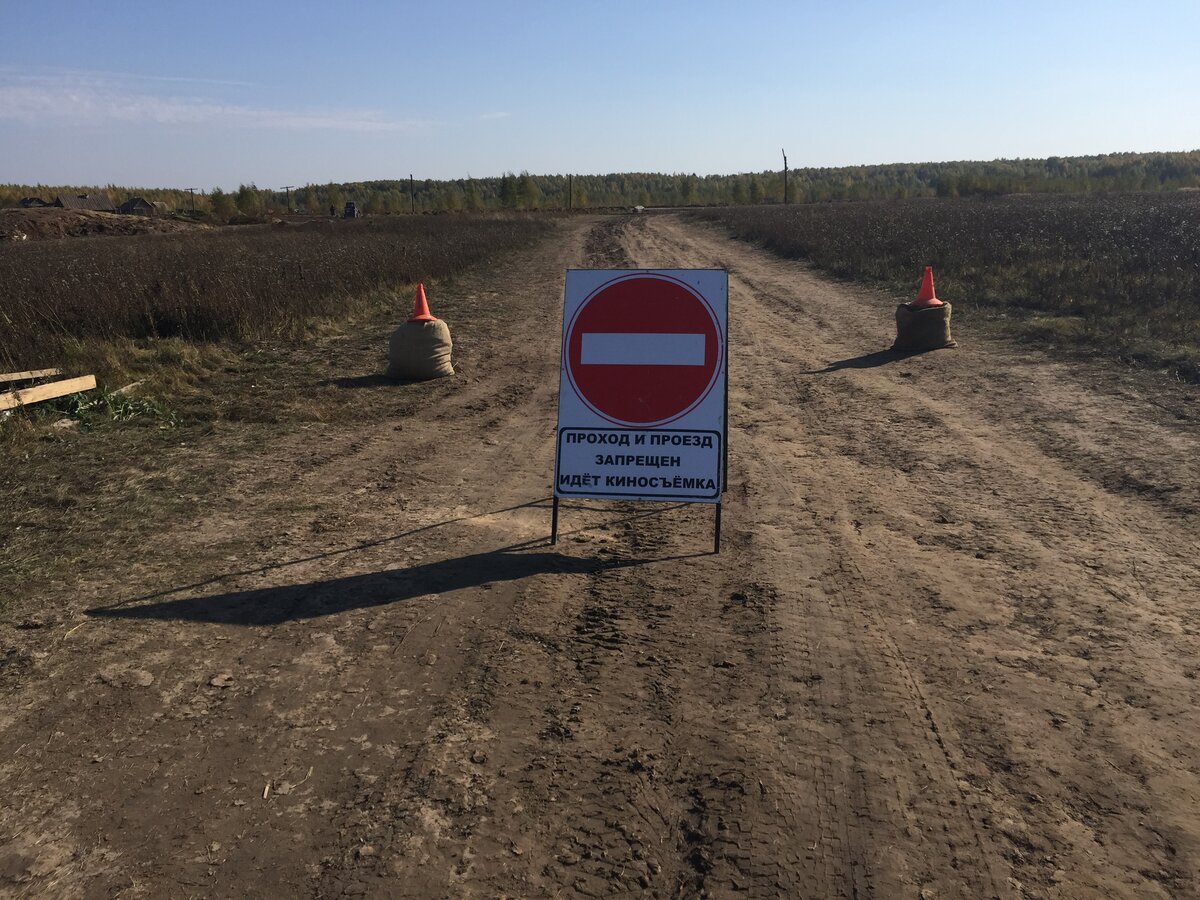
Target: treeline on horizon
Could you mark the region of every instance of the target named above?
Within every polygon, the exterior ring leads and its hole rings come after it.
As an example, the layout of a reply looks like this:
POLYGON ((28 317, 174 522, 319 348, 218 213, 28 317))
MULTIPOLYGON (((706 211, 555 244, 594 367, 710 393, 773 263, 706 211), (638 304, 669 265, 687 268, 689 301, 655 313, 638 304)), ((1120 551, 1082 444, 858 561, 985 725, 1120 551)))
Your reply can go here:
MULTIPOLYGON (((643 206, 730 206, 785 202, 782 170, 702 177, 694 174, 624 173, 601 175, 539 175, 507 173, 499 177, 412 181, 405 179, 302 186, 287 192, 249 184, 229 193, 218 188, 193 195, 178 189, 0 184, 0 207, 16 207, 26 196, 51 201, 58 194, 104 193, 117 205, 132 196, 165 202, 180 212, 194 209, 221 220, 284 213, 290 208, 316 215, 341 214, 345 202, 354 201, 368 214, 390 214, 511 209, 574 209, 643 206)), ((1071 193, 1154 191, 1200 188, 1200 150, 1163 153, 1119 153, 1095 156, 794 169, 788 172, 787 199, 791 203, 944 197, 995 196, 1028 193, 1071 193)))

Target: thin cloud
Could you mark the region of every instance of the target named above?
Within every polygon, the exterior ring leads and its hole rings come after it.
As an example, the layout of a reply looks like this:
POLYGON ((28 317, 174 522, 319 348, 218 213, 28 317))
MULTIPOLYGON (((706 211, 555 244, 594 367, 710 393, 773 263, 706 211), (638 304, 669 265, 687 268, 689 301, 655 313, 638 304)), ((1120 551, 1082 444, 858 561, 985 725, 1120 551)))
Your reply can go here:
POLYGON ((146 92, 124 90, 90 73, 80 76, 23 76, 0 83, 0 120, 14 120, 32 124, 77 123, 134 123, 168 125, 208 125, 218 127, 301 129, 331 129, 362 132, 392 132, 420 130, 429 124, 413 120, 396 120, 379 111, 363 109, 305 110, 281 109, 220 102, 198 97, 160 96, 146 92))
POLYGON ((485 120, 495 120, 507 118, 511 116, 511 113, 504 111, 498 111, 481 114, 480 119, 485 120))
POLYGON ((58 67, 37 67, 32 70, 22 70, 10 65, 0 64, 0 77, 12 78, 27 82, 45 81, 54 80, 58 81, 73 80, 96 84, 119 82, 179 83, 202 85, 236 87, 254 87, 257 83, 239 80, 205 78, 186 76, 143 74, 105 70, 77 69, 58 67))

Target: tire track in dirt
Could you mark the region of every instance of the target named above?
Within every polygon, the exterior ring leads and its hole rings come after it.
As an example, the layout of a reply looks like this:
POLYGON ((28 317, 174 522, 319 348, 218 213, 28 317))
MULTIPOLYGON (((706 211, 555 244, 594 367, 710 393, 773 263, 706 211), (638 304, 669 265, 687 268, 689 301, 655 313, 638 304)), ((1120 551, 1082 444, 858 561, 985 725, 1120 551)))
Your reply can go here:
MULTIPOLYGON (((690 542, 707 543, 703 524, 665 531, 663 520, 675 511, 653 504, 624 511, 617 505, 570 504, 563 512, 563 555, 584 562, 588 572, 535 579, 522 586, 494 668, 498 703, 488 711, 493 742, 479 766, 495 789, 487 811, 488 827, 466 836, 450 853, 490 862, 456 870, 450 882, 433 866, 422 893, 554 895, 565 887, 581 895, 666 889, 695 879, 695 861, 684 825, 686 807, 677 803, 679 780, 671 730, 680 697, 669 675, 687 653, 687 640, 662 641, 660 633, 670 628, 676 612, 669 596, 662 596, 639 569, 642 560, 687 553, 690 542)), ((587 265, 629 265, 619 240, 626 223, 617 218, 592 231, 585 246, 587 265)))
MULTIPOLYGON (((840 372, 819 362, 886 345, 891 311, 885 300, 874 310, 855 293, 702 230, 652 222, 707 263, 723 258, 748 290, 749 314, 763 319, 764 352, 793 370, 793 413, 807 437, 806 460, 786 473, 808 498, 838 563, 825 578, 826 593, 874 620, 928 710, 941 748, 984 832, 996 835, 1024 893, 1180 890, 1193 879, 1192 814, 1180 799, 1196 790, 1196 758, 1187 748, 1196 693, 1189 662, 1197 648, 1187 586, 1200 576, 1188 547, 1197 541, 1195 518, 1177 516, 1196 480, 1196 434, 1182 431, 1172 410, 1195 399, 1168 394, 1166 407, 1144 403, 1146 387, 1133 383, 1113 388, 1113 377, 985 345, 870 369, 865 354, 840 372), (1136 468, 1182 490, 1131 493, 1094 473, 1126 471, 1132 454, 1136 468), (1102 466, 1093 466, 1098 447, 1107 447, 1102 466), (1073 436, 1069 441, 1046 439, 1054 432, 1073 436), (1073 452, 1086 439, 1090 453, 1073 452)), ((796 430, 774 429, 776 457, 796 430)))
MULTIPOLYGON (((936 893, 977 897, 1001 895, 1005 880, 997 875, 996 850, 985 844, 969 799, 959 785, 954 761, 943 742, 935 716, 908 662, 875 611, 871 586, 852 561, 829 539, 828 527, 811 507, 799 539, 780 548, 780 560, 810 558, 820 590, 801 599, 800 606, 819 609, 826 622, 813 621, 818 616, 796 617, 788 633, 822 633, 827 659, 818 659, 817 671, 831 671, 834 691, 823 691, 824 710, 843 710, 837 721, 842 730, 831 753, 852 760, 840 783, 851 786, 849 802, 837 806, 843 816, 854 814, 845 827, 855 836, 851 849, 854 893, 861 896, 891 896, 903 891, 905 882, 936 893), (814 560, 813 548, 825 546, 831 553, 814 560), (929 864, 929 860, 948 861, 950 872, 929 864), (890 854, 879 853, 880 845, 890 848, 890 854)), ((793 378, 784 341, 767 339, 787 332, 744 330, 743 338, 750 348, 745 383, 786 385, 793 378)), ((758 481, 785 495, 788 506, 799 511, 807 506, 797 487, 797 474, 807 465, 764 440, 754 448, 763 473, 758 481)), ((737 292, 753 297, 754 285, 741 282, 737 292)), ((759 502, 773 502, 760 494, 759 502)))
MULTIPOLYGON (((903 886, 946 887, 949 895, 983 896, 988 870, 971 857, 973 836, 947 802, 908 814, 951 823, 963 848, 955 857, 935 833, 929 871, 910 872, 925 846, 882 859, 875 847, 896 846, 892 820, 873 809, 871 741, 850 713, 871 690, 851 674, 859 664, 846 624, 834 615, 803 615, 822 595, 820 583, 811 585, 806 598, 784 573, 792 566, 755 547, 744 553, 739 540, 762 529, 747 504, 737 503, 749 531, 734 535, 723 559, 671 560, 706 541, 706 522, 691 511, 657 513, 607 529, 600 551, 619 561, 610 571, 523 593, 516 619, 540 623, 513 633, 517 655, 497 666, 500 732, 524 735, 524 752, 493 743, 495 760, 528 759, 514 789, 510 771, 497 771, 494 833, 509 835, 513 843, 501 889, 532 895, 552 894, 565 885, 580 896, 642 891, 661 896, 744 891, 756 896, 891 896, 903 886), (662 564, 625 565, 645 554, 662 564)), ((496 884, 494 871, 470 871, 457 889, 476 893, 496 884)), ((918 746, 914 753, 945 766, 935 746, 918 746)), ((564 521, 590 519, 586 510, 565 509, 564 521)), ((790 537, 783 543, 785 559, 797 552, 790 537)), ((928 725, 919 720, 908 726, 924 736, 928 725)), ((595 551, 596 533, 579 536, 595 551)), ((771 456, 752 452, 755 464, 771 456)))
MULTIPOLYGON (((566 566, 584 576, 606 568, 581 559, 576 565, 535 552, 532 561, 517 565, 521 576, 496 586, 485 585, 495 614, 468 616, 461 604, 432 623, 427 618, 409 622, 401 640, 414 664, 442 669, 447 638, 438 639, 438 627, 453 621, 446 633, 459 635, 451 651, 453 678, 418 678, 420 694, 438 696, 421 739, 395 758, 395 771, 387 774, 357 770, 335 793, 353 798, 335 818, 338 835, 358 835, 357 842, 341 837, 342 851, 324 859, 317 892, 324 897, 383 889, 402 872, 413 893, 432 895, 469 891, 476 878, 494 884, 498 874, 492 861, 513 849, 483 825, 495 814, 492 794, 511 761, 503 748, 493 751, 491 687, 496 654, 504 652, 506 639, 497 637, 527 588, 517 586, 566 566), (472 863, 476 858, 490 861, 484 868, 472 863)), ((530 460, 542 459, 541 492, 552 469, 546 436, 551 434, 556 340, 551 344, 524 342, 515 333, 494 337, 499 346, 511 345, 508 362, 521 380, 498 392, 493 379, 481 379, 478 388, 451 398, 434 417, 443 430, 428 445, 428 458, 445 457, 445 446, 465 447, 478 443, 481 429, 501 437, 475 454, 470 468, 482 472, 540 471, 530 460), (511 403, 514 392, 528 402, 511 403)), ((581 253, 589 265, 620 264, 622 221, 603 221, 587 230, 581 253)), ((463 494, 463 478, 423 483, 421 506, 443 516, 471 514, 454 501, 463 494)), ((520 329, 557 333, 562 267, 535 267, 550 276, 554 295, 535 319, 513 317, 520 329)), ((495 545, 493 527, 510 528, 511 514, 474 516, 460 548, 466 559, 480 541, 495 545)), ((369 469, 379 461, 373 452, 357 452, 339 467, 369 469)), ((546 511, 518 512, 519 519, 545 527, 546 511)), ((441 458, 437 471, 467 470, 467 465, 441 458)), ((555 719, 542 727, 539 734, 553 736, 562 724, 555 719)), ((528 279, 528 270, 514 272, 509 285, 528 279)), ((496 482, 497 491, 512 494, 513 482, 496 482)), ((368 684, 368 693, 386 691, 386 683, 368 684)), ((361 559, 345 561, 348 567, 361 567, 361 559)), ((421 561, 407 546, 409 561, 421 561)))
MULTIPOLYGON (((590 582, 583 599, 555 617, 551 610, 572 592, 527 598, 532 619, 548 613, 553 627, 530 638, 537 647, 549 647, 546 682, 557 685, 558 701, 544 709, 539 734, 554 742, 549 753, 538 753, 520 798, 522 809, 547 810, 564 801, 575 811, 569 828, 556 827, 528 839, 546 855, 541 878, 529 881, 548 893, 562 883, 583 896, 632 891, 668 896, 740 890, 756 895, 851 895, 840 784, 829 763, 816 775, 780 737, 778 723, 787 715, 776 691, 764 691, 763 670, 776 659, 764 651, 761 628, 774 588, 744 579, 745 564, 727 557, 671 563, 669 568, 620 568, 590 582), (815 792, 822 800, 814 817, 809 799, 815 792)), ((653 515, 621 527, 612 553, 676 556, 707 542, 707 517, 693 511, 653 515)), ((605 254, 604 262, 627 266, 637 260, 627 252, 605 254)), ((526 719, 537 718, 532 696, 523 708, 526 719)), ((515 704, 511 686, 500 693, 515 704)), ((521 821, 504 826, 521 831, 521 821)))
MULTIPOLYGON (((779 441, 764 433, 793 393, 794 324, 774 321, 765 329, 757 312, 755 287, 731 273, 732 334, 731 423, 739 448, 731 441, 731 451, 745 473, 749 494, 739 510, 757 524, 748 544, 759 552, 754 569, 786 586, 788 570, 813 573, 811 589, 801 592, 792 587, 774 608, 779 625, 772 630, 777 654, 787 661, 785 645, 802 644, 800 659, 785 663, 793 678, 808 679, 813 689, 808 711, 837 729, 816 743, 811 735, 787 735, 786 746, 811 754, 819 764, 812 778, 829 793, 818 797, 818 807, 827 806, 836 825, 818 840, 845 843, 839 859, 851 896, 892 896, 911 888, 976 897, 1000 895, 1007 885, 995 872, 995 849, 984 844, 941 741, 933 715, 902 653, 873 615, 862 578, 849 578, 842 559, 820 551, 830 549, 825 527, 798 488, 797 475, 806 466, 802 435, 779 441), (815 653, 809 635, 821 636, 815 653)), ((633 255, 647 265, 721 265, 651 224, 640 230, 643 244, 633 255)), ((767 854, 781 835, 768 833, 758 846, 758 855, 767 854)), ((809 792, 795 791, 789 801, 804 803, 809 792)), ((814 883, 795 880, 792 888, 811 888, 814 883)))
MULTIPOLYGON (((521 588, 511 584, 491 588, 492 598, 503 591, 505 615, 478 627, 456 649, 466 654, 465 682, 449 689, 439 703, 421 741, 398 774, 373 783, 347 810, 347 829, 365 834, 363 845, 348 849, 322 874, 318 894, 332 897, 355 893, 360 888, 386 892, 393 879, 402 875, 412 895, 468 894, 496 881, 506 870, 494 862, 509 856, 519 863, 519 845, 503 836, 518 833, 489 829, 487 825, 512 798, 500 797, 513 760, 512 752, 496 746, 495 696, 504 658, 529 636, 518 611, 529 588, 523 578, 521 588)), ((557 360, 544 342, 526 344, 526 360, 517 368, 538 387, 530 405, 523 408, 497 410, 485 398, 466 404, 461 431, 466 442, 479 427, 478 416, 487 416, 486 426, 502 437, 503 459, 481 460, 483 472, 539 470, 529 462, 541 458, 544 483, 554 466, 547 454, 556 383, 557 360), (543 427, 527 427, 532 419, 543 427)), ((587 228, 577 264, 606 265, 619 259, 621 220, 603 220, 587 228)), ((564 700, 541 711, 550 718, 537 733, 541 739, 560 740, 571 732, 564 719, 573 707, 564 700)), ((534 328, 556 335, 561 330, 557 298, 534 328)), ((545 510, 538 514, 535 544, 549 523, 545 510)), ((602 572, 604 567, 582 562, 580 572, 602 572)), ((530 565, 527 577, 537 582, 540 566, 530 565)), ((473 529, 487 526, 491 516, 474 520, 473 529)), ((412 653, 428 658, 418 642, 412 653)), ((547 276, 561 279, 561 268, 547 276)), ((590 624, 597 629, 594 605, 590 624)), ((563 566, 555 560, 549 571, 563 566)))

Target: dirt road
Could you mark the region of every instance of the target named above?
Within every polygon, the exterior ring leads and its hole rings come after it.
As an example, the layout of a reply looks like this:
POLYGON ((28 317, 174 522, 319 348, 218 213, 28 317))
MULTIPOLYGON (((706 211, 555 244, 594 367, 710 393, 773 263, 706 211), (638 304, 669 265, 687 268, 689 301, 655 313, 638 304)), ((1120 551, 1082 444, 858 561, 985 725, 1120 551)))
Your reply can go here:
MULTIPOLYGON (((4 627, 0 650, 25 662, 0 687, 0 893, 13 896, 716 896, 847 898, 1183 897, 1200 895, 1200 613, 1200 446, 1197 393, 1121 373, 1064 363, 960 330, 961 349, 902 359, 889 356, 892 307, 884 297, 833 282, 670 215, 575 221, 544 246, 449 288, 469 302, 508 304, 513 316, 493 330, 455 330, 466 361, 452 387, 387 386, 364 379, 361 397, 412 395, 404 413, 350 427, 293 431, 258 451, 227 460, 237 487, 219 508, 150 539, 120 576, 100 571, 47 590, 46 604, 63 612, 54 628, 4 627), (727 266, 731 292, 731 468, 723 553, 711 556, 711 508, 577 503, 563 510, 563 543, 547 547, 562 280, 565 267, 727 266)), ((375 350, 353 358, 365 376, 376 370, 375 350)))

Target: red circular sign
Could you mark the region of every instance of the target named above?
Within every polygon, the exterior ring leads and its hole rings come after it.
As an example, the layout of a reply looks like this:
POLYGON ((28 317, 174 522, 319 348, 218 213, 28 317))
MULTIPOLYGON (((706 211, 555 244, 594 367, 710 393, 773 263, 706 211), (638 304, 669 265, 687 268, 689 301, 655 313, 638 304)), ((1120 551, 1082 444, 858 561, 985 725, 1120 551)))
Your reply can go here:
POLYGON ((568 378, 576 394, 595 413, 611 423, 635 427, 649 427, 671 423, 694 409, 710 392, 717 379, 723 358, 722 336, 717 317, 703 297, 687 284, 665 275, 636 273, 605 283, 591 293, 577 309, 564 335, 564 354, 568 378))

